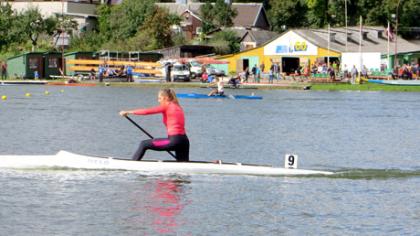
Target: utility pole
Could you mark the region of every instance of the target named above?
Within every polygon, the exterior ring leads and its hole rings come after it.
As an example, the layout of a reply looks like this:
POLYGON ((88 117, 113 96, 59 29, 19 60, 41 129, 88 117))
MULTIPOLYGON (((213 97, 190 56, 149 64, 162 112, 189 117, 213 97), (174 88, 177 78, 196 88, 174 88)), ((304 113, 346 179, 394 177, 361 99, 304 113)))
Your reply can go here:
POLYGON ((360 18, 360 30, 359 47, 359 52, 360 64, 358 76, 359 76, 359 82, 361 78, 361 71, 363 67, 363 64, 362 49, 363 34, 362 27, 363 23, 363 19, 361 15, 360 18))
POLYGON ((65 43, 64 36, 65 36, 64 31, 64 4, 63 0, 61 0, 62 10, 62 20, 60 30, 61 30, 62 40, 61 50, 62 58, 61 66, 62 72, 62 76, 65 76, 65 67, 64 50, 64 41, 65 43))
POLYGON ((397 49, 398 35, 398 25, 399 11, 399 7, 401 0, 398 0, 398 2, 396 12, 396 21, 395 38, 395 44, 394 61, 394 65, 396 72, 397 76, 398 74, 398 53, 397 49))
POLYGON ((347 0, 345 0, 345 35, 346 41, 345 46, 345 50, 347 53, 348 47, 347 49, 348 45, 348 28, 347 13, 347 0))
POLYGON ((327 58, 327 68, 331 67, 330 66, 330 44, 331 38, 330 27, 330 23, 328 23, 328 46, 327 55, 328 53, 327 58))
POLYGON ((387 59, 388 63, 387 64, 387 69, 393 65, 390 65, 390 31, 391 33, 390 27, 390 23, 388 20, 387 31, 387 59))

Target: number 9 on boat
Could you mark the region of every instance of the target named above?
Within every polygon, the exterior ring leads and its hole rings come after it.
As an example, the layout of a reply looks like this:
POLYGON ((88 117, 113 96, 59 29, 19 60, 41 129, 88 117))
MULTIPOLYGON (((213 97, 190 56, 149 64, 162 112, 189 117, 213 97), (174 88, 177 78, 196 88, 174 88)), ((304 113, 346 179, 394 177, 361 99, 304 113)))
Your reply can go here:
POLYGON ((284 168, 293 169, 297 169, 298 155, 294 154, 286 154, 285 157, 284 168))

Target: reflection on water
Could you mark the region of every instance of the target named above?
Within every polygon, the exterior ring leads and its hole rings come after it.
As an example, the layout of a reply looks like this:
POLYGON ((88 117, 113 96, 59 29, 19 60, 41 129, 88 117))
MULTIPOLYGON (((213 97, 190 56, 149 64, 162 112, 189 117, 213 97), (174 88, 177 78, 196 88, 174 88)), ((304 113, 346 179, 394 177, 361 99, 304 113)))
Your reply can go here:
POLYGON ((131 212, 134 216, 130 220, 130 224, 141 225, 146 225, 153 228, 154 232, 152 233, 165 234, 171 234, 177 232, 178 228, 185 223, 180 216, 183 210, 188 203, 187 199, 183 199, 186 195, 186 189, 189 182, 186 177, 177 177, 173 178, 160 176, 162 177, 147 178, 147 182, 141 186, 143 188, 130 193, 130 198, 132 201, 132 205, 131 212))

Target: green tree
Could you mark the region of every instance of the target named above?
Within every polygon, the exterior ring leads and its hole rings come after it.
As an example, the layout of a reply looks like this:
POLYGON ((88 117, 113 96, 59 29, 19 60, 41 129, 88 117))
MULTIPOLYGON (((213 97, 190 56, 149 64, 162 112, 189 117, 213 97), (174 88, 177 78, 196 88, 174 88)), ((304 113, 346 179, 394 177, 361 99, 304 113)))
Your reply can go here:
POLYGON ((111 32, 112 32, 111 37, 113 39, 119 40, 123 40, 131 37, 135 35, 140 27, 144 24, 144 20, 154 13, 155 5, 155 0, 144 0, 140 1, 136 0, 125 0, 119 5, 112 7, 111 13, 108 21, 111 32))
POLYGON ((165 10, 161 8, 155 7, 153 14, 148 17, 145 21, 143 25, 138 32, 138 34, 130 42, 136 41, 141 42, 142 45, 138 45, 140 49, 145 50, 151 50, 168 47, 173 45, 171 28, 170 28, 172 24, 170 14, 165 10))
POLYGON ((32 45, 32 51, 34 51, 35 50, 38 43, 38 39, 41 34, 45 32, 46 28, 45 22, 38 8, 29 8, 29 9, 19 14, 16 23, 15 27, 19 27, 21 35, 30 40, 32 45))
POLYGON ((103 38, 107 40, 111 39, 112 35, 112 31, 110 25, 110 17, 112 12, 111 7, 111 6, 104 4, 100 4, 96 9, 96 13, 98 16, 98 28, 99 32, 103 38))
POLYGON ((6 4, 4 5, 0 5, 0 36, 1 34, 0 41, 0 51, 14 41, 14 40, 16 33, 13 26, 13 23, 15 19, 10 4, 6 4))
POLYGON ((317 27, 323 27, 327 24, 328 20, 328 0, 307 0, 308 12, 308 18, 310 25, 317 27))
POLYGON ((237 11, 233 9, 232 9, 230 5, 225 3, 224 0, 216 0, 215 4, 214 5, 213 12, 215 23, 217 27, 229 27, 233 26, 233 20, 237 15, 237 11))
POLYGON ((200 14, 203 21, 203 33, 205 34, 215 29, 222 27, 229 27, 233 25, 233 20, 237 15, 237 11, 232 9, 231 6, 225 3, 224 0, 218 0, 213 4, 209 1, 208 1, 200 7, 200 14))
POLYGON ((239 38, 237 36, 235 32, 228 30, 224 31, 218 32, 213 35, 213 37, 209 41, 207 44, 214 47, 215 49, 215 53, 221 55, 234 53, 239 52, 240 48, 239 38))
POLYGON ((213 8, 214 8, 210 1, 206 1, 200 8, 200 13, 202 20, 202 30, 203 34, 206 34, 210 32, 215 29, 214 21, 215 19, 213 12, 213 8))
POLYGON ((71 37, 70 44, 70 49, 73 51, 98 51, 100 50, 103 43, 104 43, 102 35, 95 31, 91 31, 83 33, 82 33, 78 35, 74 35, 71 37))
MULTIPOLYGON (((398 33, 405 37, 418 37, 419 32, 415 32, 410 29, 413 27, 420 27, 420 0, 401 0, 400 3, 398 13, 399 11, 398 18, 398 33)), ((392 14, 396 14, 398 5, 398 0, 385 0, 386 4, 388 8, 388 18, 392 24, 393 23, 395 28, 395 19, 391 18, 392 14)))
POLYGON ((271 21, 272 29, 276 31, 281 32, 289 28, 297 28, 308 25, 308 21, 306 15, 308 9, 305 1, 303 0, 294 1, 290 0, 283 1, 276 1, 272 2, 271 8, 269 12, 269 17, 271 21))
POLYGON ((369 25, 382 25, 386 24, 387 14, 386 7, 383 0, 360 0, 357 2, 357 6, 359 10, 357 15, 362 15, 363 17, 364 24, 369 25))

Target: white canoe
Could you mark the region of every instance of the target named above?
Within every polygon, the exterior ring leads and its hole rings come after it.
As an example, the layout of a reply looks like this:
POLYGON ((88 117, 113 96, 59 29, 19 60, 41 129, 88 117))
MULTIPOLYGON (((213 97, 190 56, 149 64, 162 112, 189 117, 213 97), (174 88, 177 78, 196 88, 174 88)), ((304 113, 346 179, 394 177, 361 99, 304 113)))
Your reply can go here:
POLYGON ((100 157, 81 155, 72 153, 65 151, 60 151, 55 155, 33 155, 29 156, 19 155, 8 155, 0 156, 0 168, 28 169, 47 168, 63 168, 86 169, 100 170, 104 169, 109 170, 124 170, 144 172, 146 174, 219 174, 242 175, 282 176, 289 175, 330 175, 334 172, 298 169, 291 169, 267 166, 254 165, 237 163, 230 163, 194 162, 157 161, 136 161, 112 158, 110 157, 100 157))
POLYGON ((420 80, 375 80, 369 79, 368 82, 380 84, 392 85, 407 86, 420 86, 420 80))

